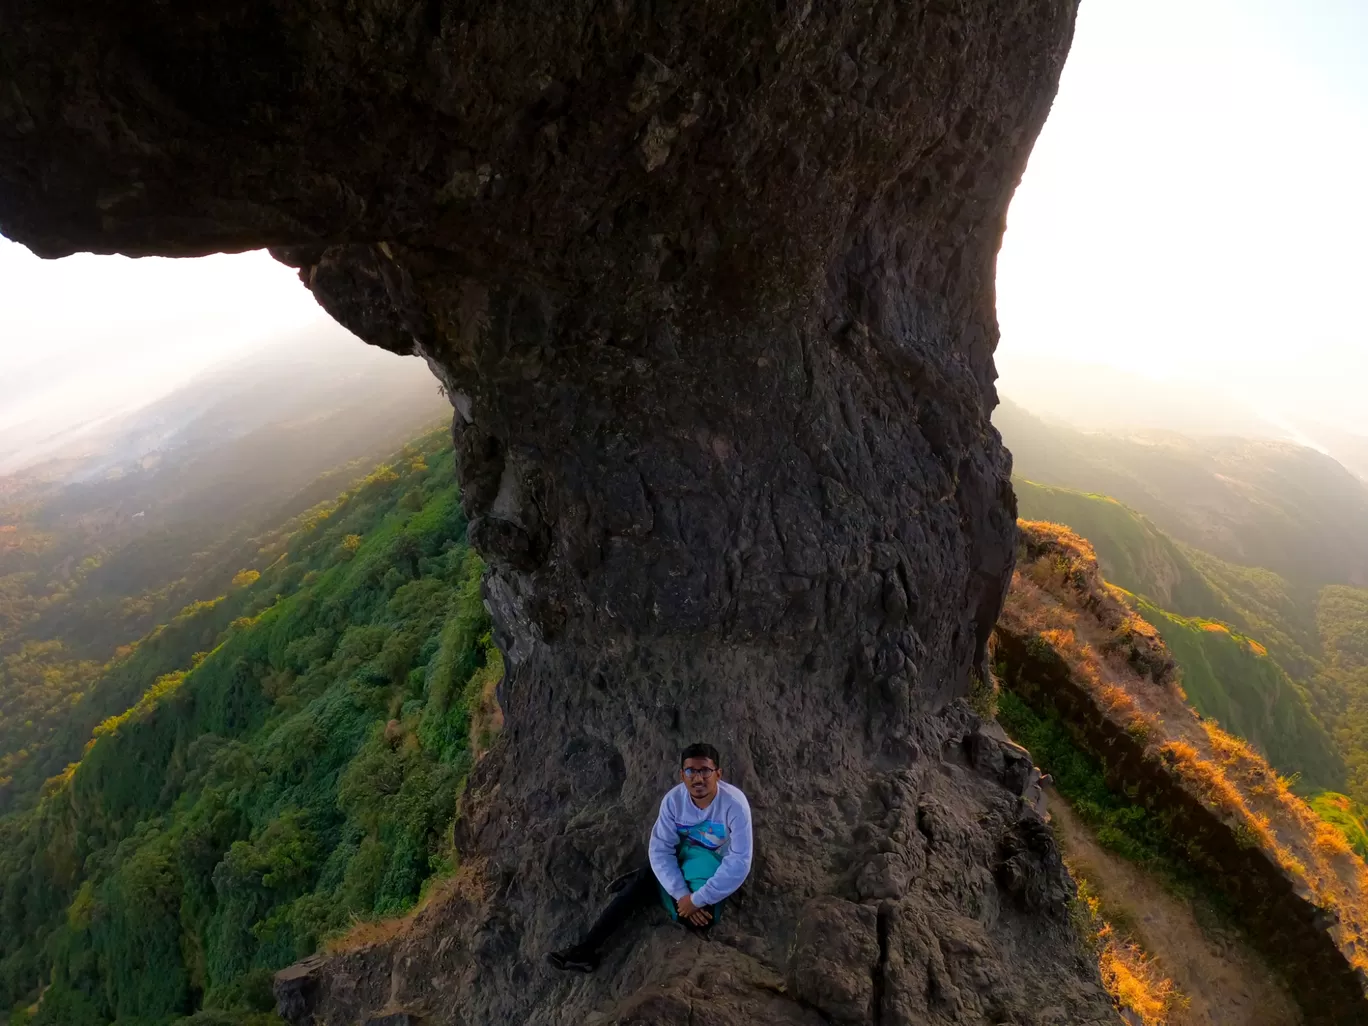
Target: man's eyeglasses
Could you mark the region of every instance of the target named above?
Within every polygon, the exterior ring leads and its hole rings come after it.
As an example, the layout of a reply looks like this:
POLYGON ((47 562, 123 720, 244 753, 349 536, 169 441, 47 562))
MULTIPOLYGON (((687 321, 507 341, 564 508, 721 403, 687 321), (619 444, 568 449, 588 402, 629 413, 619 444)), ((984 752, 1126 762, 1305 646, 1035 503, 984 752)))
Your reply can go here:
POLYGON ((696 768, 690 767, 683 769, 683 773, 688 779, 699 778, 706 780, 717 771, 713 768, 696 768))

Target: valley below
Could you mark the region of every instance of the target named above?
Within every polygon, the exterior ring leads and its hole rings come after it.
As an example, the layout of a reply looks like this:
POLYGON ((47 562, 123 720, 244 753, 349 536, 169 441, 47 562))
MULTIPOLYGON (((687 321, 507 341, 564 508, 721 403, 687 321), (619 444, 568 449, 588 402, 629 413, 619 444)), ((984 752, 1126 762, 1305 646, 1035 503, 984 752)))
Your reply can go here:
MULTIPOLYGON (((116 622, 101 625, 118 649, 73 664, 65 652, 109 606, 76 574, 62 614, 12 615, 5 650, 4 760, 3 983, 13 1022, 101 1024, 126 1021, 266 1024, 297 983, 271 985, 275 970, 320 950, 303 981, 400 950, 424 951, 424 930, 451 930, 444 908, 467 907, 481 872, 461 858, 462 812, 483 755, 499 743, 502 664, 478 590, 482 564, 467 547, 448 446, 441 432, 414 440, 334 497, 215 548, 174 586, 127 597, 154 618, 187 601, 140 640, 116 622), (151 945, 161 952, 156 989, 127 954, 151 945), (80 678, 79 690, 48 695, 68 673, 80 678)), ((1104 495, 1018 481, 1022 517, 1063 526, 1028 523, 997 647, 992 692, 972 699, 979 715, 996 715, 1053 781, 1044 805, 1078 892, 1071 913, 1118 1014, 1149 1026, 1350 1022, 1358 1013, 1330 1001, 1334 971, 1314 959, 1339 958, 1350 980, 1361 979, 1362 857, 1368 851, 1356 721, 1363 632, 1358 589, 1231 563, 1166 534, 1144 514, 1104 495), (1229 735, 1229 755, 1208 751, 1222 782, 1199 785, 1191 808, 1172 789, 1152 788, 1111 742, 1099 745, 1098 724, 1116 718, 1121 732, 1154 753, 1229 735), (1286 899, 1333 912, 1335 946, 1315 954, 1313 934, 1289 957, 1299 913, 1273 928, 1286 899), (1268 834, 1268 871, 1289 881, 1285 898, 1229 886, 1252 872, 1228 859, 1257 849, 1268 834), (1248 787, 1259 777, 1295 811, 1285 823, 1248 787), (1063 671, 1033 667, 1027 652, 1057 652, 1063 671), (1161 681, 1156 706, 1134 667, 1161 681), (1111 671, 1113 652, 1143 646, 1111 671), (1034 612, 1049 593, 1059 613, 1034 612), (1225 849, 1207 830, 1232 830, 1225 849)), ((138 564, 138 539, 90 535, 80 523, 28 534, 9 553, 11 594, 22 595, 39 579, 16 568, 51 551, 138 564)), ((329 469, 301 504, 347 473, 329 469)))
MULTIPOLYGON (((1266 56, 1331 31, 1292 5, 1262 5, 1306 32, 1264 32, 1242 4, 1211 11, 1039 0, 597 2, 122 4, 17 0, 0 17, 0 231, 27 276, 0 307, 1 350, 0 533, 0 1014, 10 1026, 985 1026, 1368 1025, 1368 493, 1353 382, 1356 183, 1326 62, 1266 56), (256 291, 207 290, 218 306, 179 323, 168 285, 117 325, 85 314, 102 265, 154 277, 240 255, 261 273, 256 291), (1031 367, 1015 403, 998 394, 1004 348, 1033 337, 1038 351, 1110 352, 1118 368, 1203 370, 1210 403, 1128 381, 1031 367), (743 886, 654 901, 671 840, 743 886), (1263 377, 1298 399, 1296 417, 1219 399, 1228 379, 1263 377), (327 317, 341 350, 246 334, 327 317), (619 920, 602 946, 582 932, 609 901, 619 920), (165 354, 120 376, 112 346, 165 354), (697 819, 723 775, 726 823, 697 819), (648 824, 661 814, 652 869, 641 873, 648 824), (660 796, 686 782, 672 831, 660 796), (161 394, 191 364, 213 372, 161 394)), ((1351 33, 1305 52, 1333 58, 1351 33)))

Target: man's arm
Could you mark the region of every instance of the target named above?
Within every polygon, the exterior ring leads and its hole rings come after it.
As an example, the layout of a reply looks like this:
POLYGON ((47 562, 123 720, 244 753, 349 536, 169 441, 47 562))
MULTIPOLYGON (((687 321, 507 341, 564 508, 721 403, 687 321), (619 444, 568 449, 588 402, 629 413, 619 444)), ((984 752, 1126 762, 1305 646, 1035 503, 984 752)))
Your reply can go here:
POLYGON ((729 838, 728 851, 715 873, 692 897, 693 905, 700 907, 716 904, 728 897, 740 887, 748 875, 752 864, 753 846, 751 815, 747 799, 739 792, 735 792, 735 801, 726 824, 729 838))
POLYGON ((648 847, 650 864, 657 880, 670 896, 677 901, 690 893, 685 881, 677 859, 676 851, 678 838, 674 817, 669 811, 669 792, 662 800, 657 820, 652 830, 648 847))

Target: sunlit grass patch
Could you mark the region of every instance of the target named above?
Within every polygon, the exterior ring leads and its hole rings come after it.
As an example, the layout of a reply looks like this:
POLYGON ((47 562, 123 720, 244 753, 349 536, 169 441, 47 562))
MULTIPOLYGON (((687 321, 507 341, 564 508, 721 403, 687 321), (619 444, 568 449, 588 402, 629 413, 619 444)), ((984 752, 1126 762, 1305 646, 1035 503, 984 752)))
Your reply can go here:
MULTIPOLYGON (((1098 753, 1110 771, 1126 766, 1126 784, 1139 788, 1153 775, 1162 774, 1202 805, 1228 833, 1201 816, 1196 831, 1173 808, 1136 810, 1133 823, 1105 804, 1090 807, 1085 797, 1092 789, 1073 780, 1060 788, 1104 846, 1125 854, 1131 826, 1156 818, 1153 849, 1174 861, 1193 860, 1201 888, 1224 889, 1219 851, 1231 841, 1248 852, 1259 852, 1290 881, 1297 900, 1331 913, 1326 926, 1349 963, 1368 964, 1368 869, 1360 856, 1368 846, 1368 832, 1339 795, 1314 811, 1293 787, 1310 789, 1297 773, 1280 775, 1251 741, 1195 714, 1177 681, 1177 665, 1163 640, 1139 611, 1155 607, 1101 581, 1089 546, 1058 526, 1022 522, 1018 569, 999 628, 1017 642, 1023 657, 1021 680, 1035 705, 1037 691, 1047 713, 1062 671, 1112 728, 1120 726, 1140 750, 1119 746, 1115 764, 1107 750, 1098 753), (1041 679, 1031 684, 1032 667, 1041 671, 1041 679)), ((1198 651, 1230 657, 1225 665, 1261 672, 1267 662, 1262 647, 1220 622, 1172 618, 1184 639, 1204 639, 1198 651)), ((1072 758, 1040 728, 1041 717, 1020 715, 1018 695, 1005 691, 1000 703, 1002 724, 1053 772, 1053 760, 1070 767, 1072 758)), ((1098 727, 1090 708, 1076 709, 1080 695, 1070 687, 1065 705, 1079 744, 1116 745, 1114 734, 1098 727)), ((1266 674, 1259 678, 1271 702, 1285 683, 1266 674)), ((1131 985, 1123 962, 1113 973, 1116 987, 1131 985)), ((1325 777, 1325 765, 1315 764, 1318 780, 1325 777)))
POLYGON ((1070 868, 1079 886, 1072 919, 1096 959, 1105 989, 1119 1007, 1133 1013, 1146 1026, 1167 1026, 1174 1011, 1183 1007, 1186 1002, 1174 983, 1120 924, 1110 921, 1101 901, 1079 869, 1071 864, 1070 868))

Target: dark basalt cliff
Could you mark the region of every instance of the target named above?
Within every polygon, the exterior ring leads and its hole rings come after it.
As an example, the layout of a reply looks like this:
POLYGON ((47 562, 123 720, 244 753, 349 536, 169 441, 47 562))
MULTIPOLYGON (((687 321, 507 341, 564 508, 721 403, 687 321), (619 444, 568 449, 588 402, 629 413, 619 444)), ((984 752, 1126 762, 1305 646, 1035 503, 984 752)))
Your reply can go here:
POLYGON ((471 537, 492 564, 485 588, 510 669, 501 693, 508 728, 476 772, 458 830, 466 863, 459 886, 392 941, 296 970, 280 982, 284 1007, 295 1021, 360 1022, 405 1013, 428 1023, 1082 1023, 1111 1019, 1095 970, 1078 960, 1063 905, 1071 890, 1048 833, 1023 801, 1021 757, 982 732, 964 703, 1009 581, 1015 525, 1007 457, 993 428, 994 262, 1009 198, 1050 104, 1073 27, 1073 0, 697 0, 687 4, 592 0, 123 3, 88 0, 4 0, 0 12, 0 231, 51 257, 78 250, 171 255, 266 246, 295 267, 326 309, 369 343, 424 356, 449 390, 471 537), (760 849, 752 880, 710 942, 641 922, 594 978, 554 976, 539 959, 583 925, 642 839, 681 742, 711 738, 755 806, 760 849))

